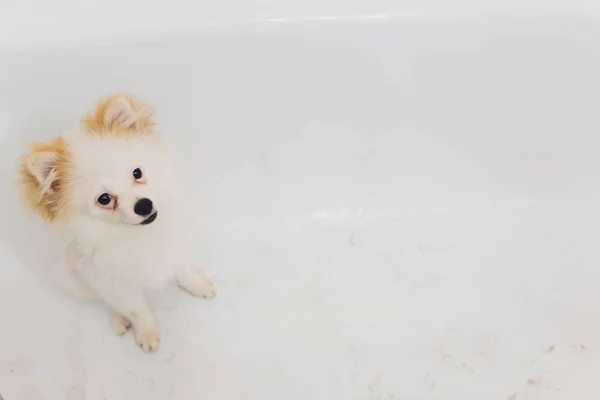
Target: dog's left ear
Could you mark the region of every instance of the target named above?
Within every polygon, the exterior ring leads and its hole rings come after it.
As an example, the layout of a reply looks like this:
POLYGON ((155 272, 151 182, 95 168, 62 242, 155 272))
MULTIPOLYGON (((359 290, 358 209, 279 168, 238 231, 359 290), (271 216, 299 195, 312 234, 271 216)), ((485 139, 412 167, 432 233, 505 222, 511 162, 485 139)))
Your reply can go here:
POLYGON ((113 102, 109 106, 104 116, 104 124, 109 128, 119 128, 127 130, 142 130, 147 122, 151 117, 152 113, 149 107, 139 103, 133 99, 129 99, 124 96, 120 96, 115 98, 113 102))

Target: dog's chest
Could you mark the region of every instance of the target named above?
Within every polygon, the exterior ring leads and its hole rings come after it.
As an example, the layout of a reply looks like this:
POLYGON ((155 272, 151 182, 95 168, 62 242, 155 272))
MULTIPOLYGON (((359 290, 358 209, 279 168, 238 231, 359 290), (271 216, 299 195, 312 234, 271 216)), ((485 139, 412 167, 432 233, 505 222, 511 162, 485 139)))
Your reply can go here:
POLYGON ((140 286, 148 288, 158 288, 173 276, 173 269, 180 250, 177 245, 177 241, 159 231, 146 230, 143 234, 133 235, 116 235, 112 237, 106 238, 101 241, 88 243, 80 247, 82 263, 81 267, 86 270, 86 274, 93 274, 93 279, 122 284, 140 286))

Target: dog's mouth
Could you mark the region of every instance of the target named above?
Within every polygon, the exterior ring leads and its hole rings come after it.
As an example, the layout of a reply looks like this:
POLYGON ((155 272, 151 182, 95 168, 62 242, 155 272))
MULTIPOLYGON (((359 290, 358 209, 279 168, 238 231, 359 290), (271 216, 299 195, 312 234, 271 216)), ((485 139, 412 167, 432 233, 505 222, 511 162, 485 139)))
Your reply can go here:
POLYGON ((150 216, 140 223, 140 225, 146 225, 150 224, 156 220, 158 213, 158 211, 153 212, 150 216))

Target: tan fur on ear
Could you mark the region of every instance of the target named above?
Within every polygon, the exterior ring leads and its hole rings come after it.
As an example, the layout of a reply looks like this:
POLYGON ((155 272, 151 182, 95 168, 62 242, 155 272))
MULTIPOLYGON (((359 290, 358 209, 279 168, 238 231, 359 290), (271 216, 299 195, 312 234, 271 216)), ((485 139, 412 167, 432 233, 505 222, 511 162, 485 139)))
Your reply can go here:
POLYGON ((82 123, 86 130, 91 133, 102 134, 124 135, 131 134, 151 134, 155 124, 152 118, 152 111, 150 107, 141 103, 132 96, 123 94, 117 94, 109 97, 100 99, 94 111, 88 114, 83 118, 82 123))
POLYGON ((30 143, 30 152, 24 155, 20 161, 19 170, 23 198, 29 206, 46 220, 52 221, 66 214, 70 190, 71 178, 71 156, 64 138, 58 137, 46 143, 30 143))

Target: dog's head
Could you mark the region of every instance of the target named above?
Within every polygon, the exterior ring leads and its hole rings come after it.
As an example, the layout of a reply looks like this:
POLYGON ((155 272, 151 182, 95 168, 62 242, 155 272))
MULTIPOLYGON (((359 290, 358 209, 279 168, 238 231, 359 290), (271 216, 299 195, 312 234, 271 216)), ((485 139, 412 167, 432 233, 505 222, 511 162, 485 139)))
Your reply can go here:
POLYGON ((128 96, 117 95, 100 101, 95 110, 84 118, 79 129, 45 143, 36 143, 31 146, 31 151, 23 157, 20 168, 25 198, 30 206, 46 219, 51 221, 70 218, 74 216, 84 216, 113 224, 146 225, 153 223, 159 216, 162 192, 168 191, 165 180, 164 169, 170 167, 166 162, 164 148, 159 137, 152 132, 154 124, 151 109, 128 96))

